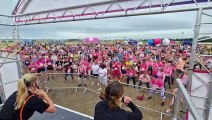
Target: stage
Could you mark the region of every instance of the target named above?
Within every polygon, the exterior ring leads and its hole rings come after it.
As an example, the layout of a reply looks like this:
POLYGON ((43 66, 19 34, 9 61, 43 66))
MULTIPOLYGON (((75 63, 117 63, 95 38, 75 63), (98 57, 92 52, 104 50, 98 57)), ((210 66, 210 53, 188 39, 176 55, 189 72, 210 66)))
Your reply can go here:
MULTIPOLYGON (((54 113, 45 113, 41 114, 37 112, 33 113, 35 114, 28 120, 93 120, 93 117, 83 114, 67 108, 61 107, 63 106, 56 105, 57 111, 54 113)), ((0 104, 0 108, 1 110, 1 106, 0 104)))
POLYGON ((31 120, 93 120, 93 117, 83 114, 67 108, 61 107, 63 106, 56 105, 57 110, 56 113, 45 113, 41 114, 36 112, 30 119, 31 120))

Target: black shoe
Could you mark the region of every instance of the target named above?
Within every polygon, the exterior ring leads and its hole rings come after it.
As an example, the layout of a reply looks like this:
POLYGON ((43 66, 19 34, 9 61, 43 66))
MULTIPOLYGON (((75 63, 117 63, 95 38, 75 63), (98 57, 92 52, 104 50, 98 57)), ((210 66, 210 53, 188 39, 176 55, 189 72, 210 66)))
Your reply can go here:
POLYGON ((81 84, 79 84, 78 87, 81 87, 81 84))
POLYGON ((162 101, 161 106, 164 106, 165 102, 163 102, 162 101))
POLYGON ((151 96, 147 98, 149 99, 148 100, 152 98, 151 96))

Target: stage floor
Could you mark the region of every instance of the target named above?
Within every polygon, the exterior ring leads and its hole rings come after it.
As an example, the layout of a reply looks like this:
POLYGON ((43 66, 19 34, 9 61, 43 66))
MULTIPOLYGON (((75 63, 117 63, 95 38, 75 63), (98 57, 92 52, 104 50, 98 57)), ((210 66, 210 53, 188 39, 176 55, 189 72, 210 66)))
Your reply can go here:
POLYGON ((93 117, 83 114, 67 108, 61 107, 63 106, 56 105, 57 110, 56 113, 45 113, 41 114, 36 112, 30 119, 31 120, 93 120, 93 117))

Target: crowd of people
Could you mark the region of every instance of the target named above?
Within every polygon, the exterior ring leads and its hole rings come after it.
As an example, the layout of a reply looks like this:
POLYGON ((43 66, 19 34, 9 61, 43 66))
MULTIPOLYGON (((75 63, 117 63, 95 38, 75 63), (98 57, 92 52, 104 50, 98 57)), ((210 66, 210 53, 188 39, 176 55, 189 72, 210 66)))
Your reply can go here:
MULTIPOLYGON (((94 76, 99 78, 98 84, 103 85, 103 89, 107 85, 109 80, 118 80, 123 83, 130 84, 130 81, 132 81, 134 86, 140 88, 144 83, 147 88, 151 89, 148 99, 151 99, 154 94, 156 90, 161 90, 162 106, 165 104, 165 91, 174 87, 173 85, 176 78, 182 78, 182 83, 186 86, 188 75, 188 69, 189 59, 191 51, 191 46, 187 45, 184 46, 180 45, 159 46, 139 45, 130 45, 125 43, 119 42, 114 43, 107 43, 91 44, 81 43, 77 44, 45 43, 46 44, 37 43, 33 46, 27 45, 23 46, 21 54, 25 71, 33 73, 47 73, 56 72, 65 73, 64 78, 64 82, 67 82, 67 77, 70 76, 74 82, 76 78, 75 75, 78 75, 78 80, 79 82, 78 87, 82 86, 86 87, 86 82, 90 76, 94 76)), ((210 70, 212 61, 211 57, 201 57, 201 60, 210 70)), ((197 69, 202 69, 200 63, 196 62, 194 67, 197 69)), ((202 52, 202 47, 198 45, 198 51, 202 52)), ((49 74, 47 79, 49 81, 49 74)), ((52 80, 54 77, 52 74, 52 80)), ((101 90, 102 88, 97 89, 101 90)))
MULTIPOLYGON (((100 95, 101 101, 96 104, 94 118, 95 120, 118 119, 128 120, 130 119, 139 120, 143 118, 142 112, 135 106, 130 97, 124 95, 124 85, 128 86, 130 85, 139 90, 143 84, 145 84, 149 92, 148 100, 159 90, 162 101, 160 105, 164 107, 166 96, 164 91, 173 89, 173 94, 175 97, 177 89, 174 85, 176 78, 180 78, 185 87, 187 87, 189 59, 190 61, 191 46, 173 45, 165 46, 161 45, 157 46, 149 45, 130 45, 123 42, 117 42, 115 43, 106 43, 92 44, 80 43, 76 44, 48 43, 43 44, 39 43, 32 45, 25 45, 21 47, 21 51, 17 54, 20 54, 22 58, 24 72, 27 73, 18 82, 18 91, 13 93, 7 100, 0 112, 0 118, 3 119, 29 119, 36 110, 41 113, 46 112, 51 113, 57 111, 52 101, 44 91, 40 89, 39 79, 44 79, 44 74, 49 73, 46 81, 49 81, 51 73, 58 73, 64 74, 64 82, 67 83, 67 78, 69 75, 74 82, 77 77, 78 79, 78 87, 87 87, 87 82, 91 76, 98 78, 97 84, 101 84, 101 88, 97 89, 100 91, 104 89, 100 95), (129 112, 121 109, 121 103, 129 107, 133 112, 129 112), (36 73, 39 75, 32 74, 30 73, 36 73), (129 82, 132 81, 133 85, 129 82)), ((195 61, 194 69, 203 69, 202 65, 206 66, 209 70, 212 70, 212 58, 207 56, 198 56, 199 61, 195 61)), ((205 47, 197 46, 197 53, 202 53, 205 47)), ((174 96, 167 111, 169 113, 174 103, 174 96)), ((143 99, 144 96, 138 96, 137 99, 143 99)), ((53 75, 51 79, 55 79, 53 75)), ((91 83, 94 84, 94 79, 91 83)))

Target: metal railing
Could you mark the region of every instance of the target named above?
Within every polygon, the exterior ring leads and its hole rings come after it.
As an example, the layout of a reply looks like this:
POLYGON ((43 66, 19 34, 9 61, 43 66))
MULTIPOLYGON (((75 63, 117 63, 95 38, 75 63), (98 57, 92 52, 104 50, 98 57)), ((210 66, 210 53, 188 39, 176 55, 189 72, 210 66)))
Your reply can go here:
MULTIPOLYGON (((147 95, 144 97, 148 96, 149 92, 154 89, 151 88, 143 87, 136 85, 134 85, 123 83, 125 87, 125 95, 131 97, 137 106, 139 108, 146 111, 155 113, 160 115, 160 120, 162 120, 164 115, 165 116, 171 117, 172 113, 166 113, 167 105, 163 106, 159 103, 160 99, 158 99, 159 97, 157 94, 152 97, 153 98, 149 100, 145 99, 141 101, 136 99, 137 96, 147 95), (141 89, 138 89, 139 88, 141 89)), ((46 89, 47 93, 50 90, 70 89, 74 89, 76 94, 80 88, 81 89, 85 95, 87 92, 91 92, 96 94, 98 96, 100 92, 97 89, 93 83, 94 81, 95 83, 95 79, 98 81, 96 76, 91 75, 87 75, 87 87, 77 87, 77 85, 70 84, 72 85, 70 86, 56 86, 48 85, 48 81, 45 82, 44 83, 42 79, 42 83, 45 85, 42 85, 44 89, 46 89)), ((170 104, 169 103, 174 95, 170 92, 165 91, 166 100, 166 104, 170 104)), ((79 75, 76 73, 64 73, 60 72, 62 73, 43 73, 46 75, 55 75, 55 76, 68 74, 79 75)), ((160 93, 162 91, 160 90, 156 90, 155 89, 156 93, 160 93)), ((111 80, 107 82, 110 82, 114 80, 111 80)), ((41 73, 36 73, 39 74, 43 74, 41 73)))
POLYGON ((195 106, 192 100, 191 99, 190 95, 189 94, 182 83, 180 79, 175 80, 177 81, 178 89, 177 94, 175 98, 175 106, 174 110, 173 119, 171 120, 176 120, 178 119, 177 115, 178 116, 180 103, 182 96, 181 98, 182 94, 185 101, 186 101, 189 107, 190 111, 192 114, 195 120, 204 120, 200 115, 195 107, 195 106))
MULTIPOLYGON (((134 85, 123 83, 125 86, 125 95, 131 97, 137 106, 139 108, 147 112, 148 113, 152 113, 157 114, 160 119, 161 120, 166 116, 171 118, 172 113, 170 114, 166 113, 167 105, 163 106, 161 106, 159 97, 157 94, 152 97, 152 99, 148 100, 147 99, 148 96, 150 91, 153 89, 139 86, 138 85, 134 85), (146 99, 142 100, 142 101, 136 99, 137 96, 141 96, 139 95, 145 95, 146 99), (138 89, 139 88, 141 89, 138 89)), ((96 85, 97 81, 98 83, 98 79, 97 77, 92 75, 88 75, 87 78, 87 87, 78 87, 77 84, 70 84, 67 86, 54 86, 54 84, 49 85, 49 84, 51 80, 49 82, 45 80, 40 78, 42 88, 47 92, 49 92, 49 90, 56 90, 67 89, 71 89, 75 90, 75 93, 79 92, 79 90, 83 90, 83 92, 84 94, 92 92, 93 93, 98 97, 100 91, 97 90, 99 86, 96 85), (93 83, 93 82, 96 82, 94 86, 93 83)), ((60 77, 59 80, 55 80, 61 83, 64 81, 61 81, 61 77, 63 78, 65 74, 73 74, 75 77, 79 75, 76 73, 50 73, 47 72, 43 73, 36 73, 38 76, 45 75, 46 78, 49 75, 54 75, 54 77, 60 77)), ((170 100, 171 98, 172 100, 173 95, 172 93, 165 91, 165 94, 167 98, 166 100, 166 104, 169 104, 170 100)), ((160 90, 156 90, 156 93, 160 93, 162 91, 160 90)), ((10 83, 6 83, 4 84, 0 84, 0 86, 2 86, 10 83)), ((111 82, 113 80, 111 80, 107 82, 111 82)))

